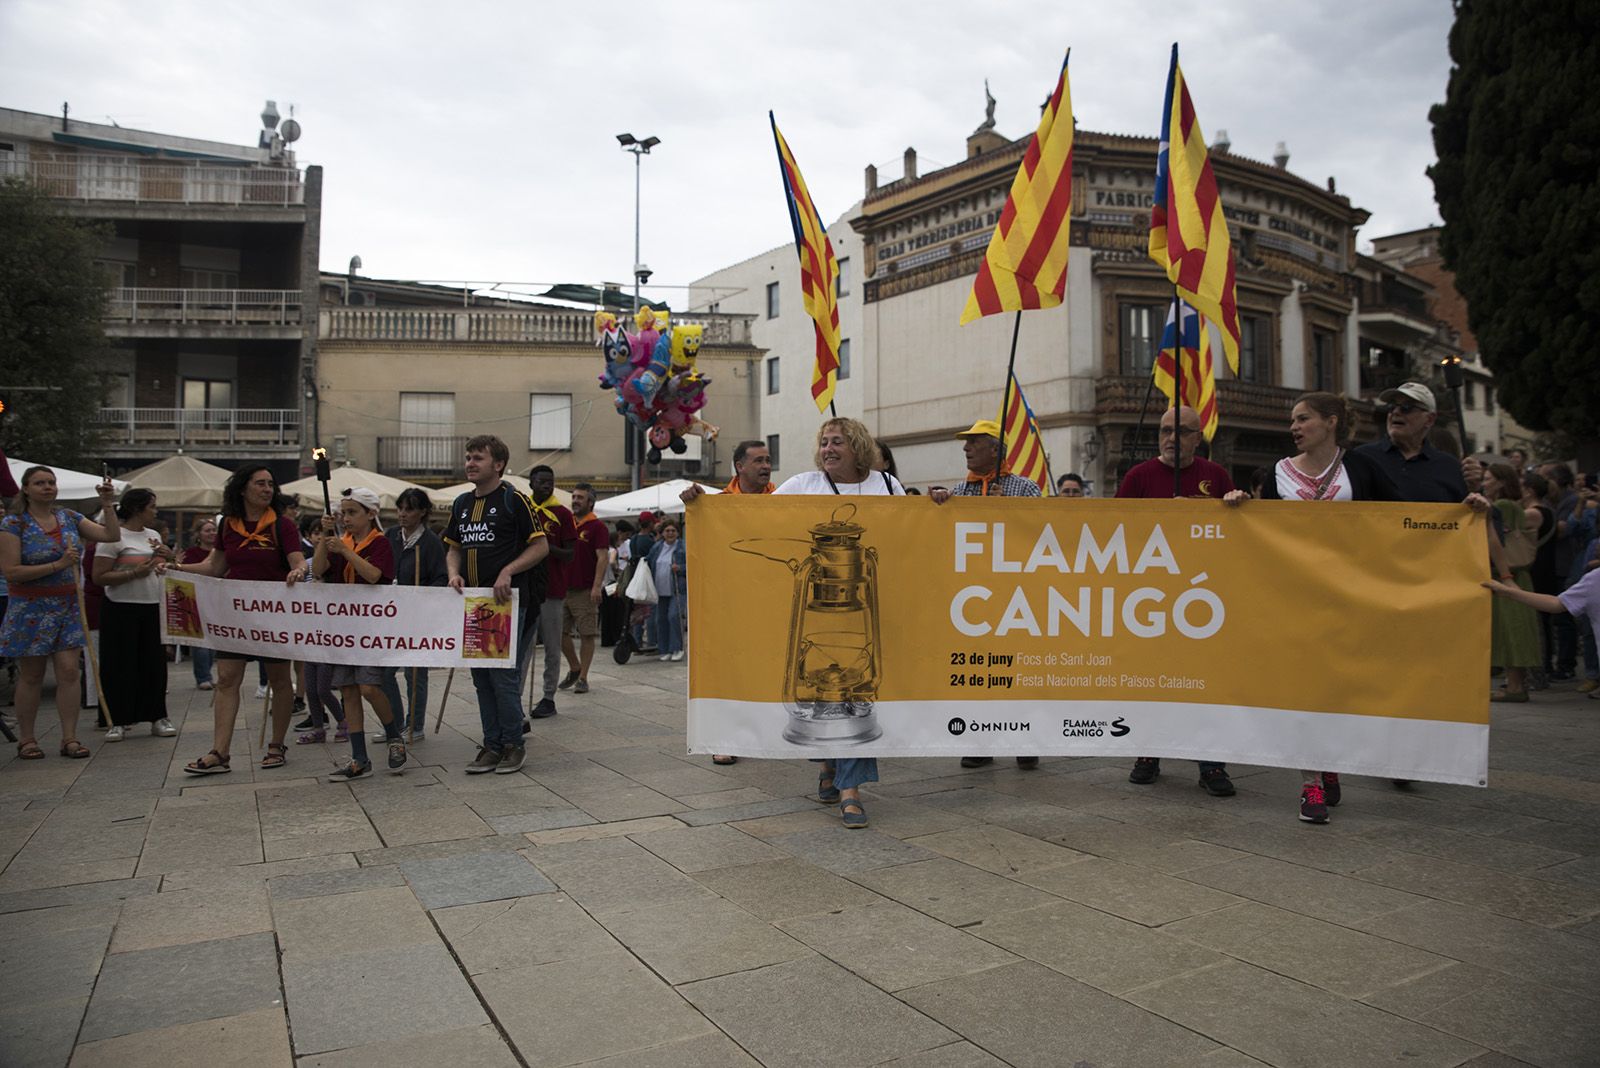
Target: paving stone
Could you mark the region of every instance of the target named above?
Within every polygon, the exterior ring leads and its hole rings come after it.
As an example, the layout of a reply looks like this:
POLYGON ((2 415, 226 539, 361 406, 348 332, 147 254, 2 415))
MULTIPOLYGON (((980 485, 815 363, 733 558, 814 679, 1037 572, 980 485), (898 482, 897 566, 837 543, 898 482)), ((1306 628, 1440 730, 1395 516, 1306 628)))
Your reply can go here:
POLYGON ((68 905, 25 911, 0 914, 0 942, 17 939, 37 939, 63 932, 97 928, 106 935, 108 941, 120 913, 120 903, 113 902, 109 904, 92 904, 68 905))
POLYGON ((1238 898, 1191 882, 1100 858, 1093 858, 1082 862, 1020 875, 1020 880, 1032 886, 1148 926, 1158 926, 1178 919, 1238 903, 1238 898))
POLYGON ((474 1068, 517 1068, 519 1062, 493 1024, 481 1024, 472 1027, 374 1042, 298 1059, 297 1068, 395 1068, 399 1065, 432 1065, 455 1064, 470 1065, 474 1068))
POLYGON ((74 926, 63 929, 41 929, 0 939, 0 975, 4 975, 8 1001, 26 1003, 87 998, 93 989, 111 934, 110 925, 74 926))
POLYGON ((882 899, 877 895, 847 880, 800 860, 786 859, 758 864, 697 872, 694 878, 715 893, 762 919, 773 922, 868 904, 882 899))
POLYGON ((590 825, 596 823, 595 819, 577 808, 568 807, 564 808, 542 808, 527 812, 487 817, 485 822, 497 834, 520 834, 528 832, 590 825))
MULTIPOLYGON (((369 813, 374 825, 387 846, 404 846, 427 842, 448 841, 472 837, 488 836, 497 833, 470 808, 451 799, 450 807, 430 808, 417 811, 400 809, 369 813)), ((448 792, 437 788, 448 796, 448 792)))
POLYGON ((1210 1040, 1032 962, 1017 962, 1003 968, 926 985, 901 993, 901 999, 1006 1062, 1020 1067, 1091 1064, 1098 1068, 1111 1068, 1188 1063, 1216 1046, 1210 1040))
POLYGON ((1252 902, 1170 923, 1163 932, 1354 1000, 1453 964, 1448 958, 1313 918, 1252 902))
POLYGON ((748 801, 711 808, 694 808, 676 813, 676 817, 684 823, 693 826, 701 826, 719 823, 727 823, 792 812, 806 811, 816 807, 816 803, 804 797, 782 797, 771 800, 748 801))
POLYGON ((1247 857, 1242 859, 1189 872, 1183 878, 1235 895, 1338 924, 1359 925, 1361 921, 1409 907, 1428 904, 1428 898, 1344 876, 1333 875, 1266 857, 1247 857))
POLYGON ((1575 1065, 1592 1058, 1600 1045, 1600 999, 1574 994, 1464 964, 1452 964, 1401 985, 1390 986, 1362 1000, 1371 1005, 1536 1065, 1575 1065))
POLYGON ((747 804, 754 804, 777 799, 756 787, 737 787, 720 789, 710 792, 676 796, 677 800, 693 809, 702 810, 724 808, 747 804))
POLYGON ((1506 837, 1489 837, 1446 830, 1441 828, 1392 823, 1363 832, 1361 837, 1385 847, 1505 872, 1528 874, 1577 858, 1578 854, 1527 843, 1506 837))
POLYGON ((1058 900, 1053 895, 944 857, 854 874, 853 879, 878 893, 955 927, 966 927, 1012 911, 1032 908, 1058 900))
POLYGON ((263 860, 261 833, 254 796, 231 796, 223 799, 163 798, 151 820, 144 848, 140 855, 138 875, 159 874, 194 867, 198 858, 219 865, 251 864, 263 860))
POLYGON ((876 1068, 1005 1068, 1004 1063, 968 1042, 962 1041, 882 1062, 876 1068))
POLYGON ((452 781, 447 785, 451 793, 457 800, 467 804, 481 817, 488 821, 493 817, 536 812, 542 809, 570 809, 570 805, 557 795, 543 787, 525 780, 519 785, 507 785, 507 776, 489 776, 467 777, 452 781))
POLYGON ((599 916, 606 913, 631 911, 674 902, 685 903, 707 900, 713 896, 698 882, 635 845, 639 854, 616 859, 587 862, 579 861, 552 864, 540 856, 540 850, 532 851, 531 857, 561 889, 592 914, 599 916))
POLYGON ((598 923, 564 894, 556 893, 437 909, 431 915, 467 974, 475 976, 484 972, 570 960, 618 949, 618 942, 598 923))
POLYGON ((342 894, 371 888, 403 885, 404 881, 399 868, 392 866, 373 866, 310 874, 284 876, 270 879, 268 884, 273 901, 342 894))
POLYGON ((1441 1066, 1455 1066, 1483 1049, 1359 1003, 1331 998, 1323 991, 1241 962, 1231 961, 1199 973, 1161 981, 1127 993, 1126 999, 1181 1025, 1273 1065, 1294 1068, 1332 1064, 1441 1066))
POLYGON ((217 940, 259 932, 271 932, 273 925, 265 884, 253 884, 217 889, 176 891, 132 900, 123 905, 110 950, 113 954, 165 946, 217 940))
POLYGON ((1084 860, 1087 854, 1003 828, 981 825, 974 827, 954 830, 908 839, 909 843, 994 874, 1012 876, 1084 860))
POLYGON ((1600 986, 1600 958, 1590 940, 1571 932, 1554 930, 1451 903, 1429 901, 1415 906, 1379 915, 1353 925, 1360 930, 1495 971, 1585 995, 1600 986))
POLYGON ((1221 955, 1170 934, 1070 901, 1056 900, 1050 905, 995 916, 965 930, 974 936, 1096 988, 1116 994, 1171 976, 1188 973, 1224 960, 1221 955))
POLYGON ((711 1033, 711 1025, 668 986, 627 953, 620 951, 589 954, 581 958, 482 973, 474 980, 482 996, 527 1063, 553 1068, 645 1049, 711 1033))
POLYGON ((873 1064, 956 1042, 957 1035, 829 961, 812 957, 685 985, 679 991, 713 1023, 767 1068, 808 1068, 837 1062, 840 1050, 847 1050, 852 1063, 873 1064))
POLYGON ((809 956, 812 950, 727 901, 709 900, 689 909, 673 904, 602 916, 601 921, 616 939, 668 982, 675 985, 809 956))
POLYGON ((331 898, 323 896, 273 900, 272 907, 283 959, 315 959, 401 947, 436 945, 439 938, 425 911, 407 886, 396 885, 343 893, 331 898))
POLYGON ((1536 878, 1560 882, 1582 887, 1592 890, 1600 890, 1600 856, 1580 856, 1571 861, 1540 869, 1529 874, 1536 878))
POLYGON ((759 1063, 724 1035, 712 1033, 584 1063, 584 1068, 759 1068, 759 1063))
POLYGON ((6 869, 0 877, 0 894, 4 894, 89 883, 125 880, 133 876, 139 862, 136 857, 129 857, 79 862, 66 862, 47 856, 37 859, 29 858, 25 849, 6 869))
POLYGON ((489 853, 461 857, 406 862, 400 869, 425 908, 432 909, 479 902, 506 899, 553 891, 556 887, 519 854, 489 853))
POLYGON ((1103 825, 1097 824, 1074 824, 1048 839, 1052 842, 1079 852, 1142 867, 1173 875, 1247 856, 1244 852, 1211 843, 1187 838, 1175 831, 1122 823, 1103 825))
POLYGON ((684 825, 681 821, 672 816, 657 816, 640 819, 626 819, 614 822, 605 822, 592 825, 532 832, 526 835, 528 841, 538 846, 585 841, 602 838, 618 837, 658 830, 675 829, 684 825))
POLYGON ((631 836, 634 841, 681 871, 693 873, 721 867, 730 867, 786 858, 787 854, 748 835, 724 825, 649 832, 631 836))
POLYGON ((1554 926, 1589 919, 1600 913, 1600 891, 1523 877, 1431 857, 1409 855, 1357 872, 1360 879, 1431 897, 1476 907, 1505 916, 1547 926, 1554 926))
POLYGON ((72 1054, 71 1068, 210 1068, 224 1062, 231 1068, 283 1068, 294 1063, 283 1009, 275 1007, 231 1016, 163 1027, 81 1044, 72 1054))
POLYGON ((359 829, 320 834, 314 833, 264 839, 262 844, 264 859, 269 862, 340 853, 355 853, 382 847, 382 842, 376 832, 369 825, 359 829))
POLYGON ((743 833, 768 841, 781 835, 813 831, 831 831, 839 829, 841 822, 837 806, 822 807, 813 803, 794 811, 732 822, 728 825, 743 833))
POLYGON ((259 933, 213 941, 148 949, 106 957, 78 1040, 88 1042, 134 1032, 237 1015, 258 1009, 282 1006, 275 941, 271 933, 259 933))
POLYGON ((390 947, 323 957, 286 956, 283 961, 284 986, 297 1055, 305 1055, 487 1023, 480 1004, 444 946, 435 940, 432 944, 390 947))
POLYGON ((68 1063, 88 1000, 86 996, 22 1003, 0 1000, 0 1052, 4 1052, 6 1068, 57 1068, 68 1063))
POLYGON ((846 830, 841 826, 831 829, 779 835, 769 839, 770 844, 819 867, 838 873, 853 873, 891 865, 931 859, 935 856, 926 850, 872 830, 846 830))
MULTIPOLYGON (((963 814, 910 800, 882 798, 870 794, 865 801, 873 828, 892 837, 903 839, 978 825, 976 820, 963 814)), ((832 806, 830 811, 837 812, 837 806, 832 806)), ((870 785, 864 788, 871 791, 870 785)))
POLYGON ((1267 823, 1251 822, 1204 834, 1204 840, 1243 852, 1271 857, 1304 867, 1340 874, 1350 874, 1397 858, 1401 854, 1368 841, 1350 836, 1319 834, 1298 821, 1286 810, 1280 822, 1267 823))
POLYGON ((429 860, 494 852, 518 852, 528 846, 528 840, 521 834, 487 836, 367 850, 355 854, 357 861, 363 866, 395 865, 421 860, 429 860))
POLYGON ((185 890, 207 890, 263 884, 269 879, 283 876, 319 873, 353 869, 358 865, 353 854, 332 854, 284 861, 279 861, 224 867, 202 867, 166 873, 160 880, 160 888, 163 893, 185 890))
POLYGON ((70 905, 104 902, 114 902, 158 892, 160 880, 157 876, 45 888, 0 894, 0 914, 70 905))
POLYGON ((969 973, 993 968, 1016 960, 1009 953, 894 902, 880 901, 841 911, 783 921, 776 926, 872 984, 890 992, 969 973))

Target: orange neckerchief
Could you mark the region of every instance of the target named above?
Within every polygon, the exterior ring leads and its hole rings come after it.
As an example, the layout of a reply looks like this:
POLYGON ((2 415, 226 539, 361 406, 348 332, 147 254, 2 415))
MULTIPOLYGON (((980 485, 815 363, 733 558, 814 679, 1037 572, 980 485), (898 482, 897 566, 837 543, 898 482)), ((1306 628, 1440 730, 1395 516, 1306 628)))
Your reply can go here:
POLYGON ((574 518, 575 527, 581 528, 585 524, 590 521, 595 519, 595 513, 591 510, 583 515, 574 518))
POLYGON ((228 518, 227 526, 239 535, 241 542, 241 548, 247 549, 256 548, 273 548, 276 540, 265 532, 272 530, 278 518, 274 510, 270 507, 265 510, 254 530, 247 531, 241 519, 234 517, 228 518))
MULTIPOLYGON (((341 535, 341 540, 344 544, 352 549, 358 557, 381 533, 375 523, 372 528, 358 545, 351 534, 341 535)), ((354 564, 347 560, 344 570, 343 577, 345 583, 353 583, 357 580, 354 564)))
POLYGON ((983 483, 982 488, 981 495, 985 497, 989 495, 990 488, 999 476, 999 472, 997 471, 988 475, 978 475, 974 474, 969 471, 966 476, 965 482, 970 483, 983 483))
MULTIPOLYGON (((725 493, 740 494, 744 494, 738 476, 735 476, 724 490, 725 493)), ((762 492, 764 494, 770 494, 775 492, 775 488, 769 478, 769 480, 762 492)))

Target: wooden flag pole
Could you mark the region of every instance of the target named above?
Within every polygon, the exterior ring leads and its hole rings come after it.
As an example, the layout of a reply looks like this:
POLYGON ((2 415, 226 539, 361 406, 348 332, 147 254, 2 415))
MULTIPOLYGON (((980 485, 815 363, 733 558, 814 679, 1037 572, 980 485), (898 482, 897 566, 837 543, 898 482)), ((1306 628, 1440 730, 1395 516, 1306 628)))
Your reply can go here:
POLYGON ((1182 459, 1182 429, 1181 418, 1183 377, 1181 353, 1183 344, 1183 311, 1181 298, 1175 286, 1174 293, 1173 401, 1174 427, 1173 498, 1181 497, 1182 459))
POLYGON ((455 672, 455 668, 450 668, 448 674, 435 724, 433 733, 437 734, 441 727, 444 714, 455 672))

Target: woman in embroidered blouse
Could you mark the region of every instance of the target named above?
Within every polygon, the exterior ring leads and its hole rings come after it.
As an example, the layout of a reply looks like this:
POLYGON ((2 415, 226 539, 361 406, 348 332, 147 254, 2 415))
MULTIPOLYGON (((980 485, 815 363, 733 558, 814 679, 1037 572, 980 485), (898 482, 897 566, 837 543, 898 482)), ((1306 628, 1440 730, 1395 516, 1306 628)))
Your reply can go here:
MULTIPOLYGON (((202 563, 172 565, 173 570, 216 577, 261 581, 281 581, 290 586, 307 577, 307 567, 297 526, 282 510, 289 500, 279 495, 270 469, 260 464, 245 464, 230 477, 223 490, 223 526, 214 549, 202 563)), ((213 749, 183 767, 185 772, 200 776, 227 772, 246 661, 257 660, 264 664, 272 691, 272 734, 260 766, 265 769, 282 767, 286 761, 285 739, 293 714, 294 686, 289 661, 253 653, 217 652, 213 749)))
POLYGON ((91 752, 76 739, 81 686, 79 651, 86 644, 77 601, 76 573, 84 542, 115 542, 121 539, 113 488, 108 481, 97 487, 105 518, 102 526, 69 509, 55 507, 58 491, 55 473, 49 467, 35 466, 24 471, 14 511, 0 520, 0 565, 9 587, 9 601, 0 635, 0 656, 17 659, 19 670, 14 701, 19 730, 18 754, 21 759, 41 759, 44 755, 34 734, 46 663, 55 665, 57 711, 62 727, 60 755, 81 760, 91 752))

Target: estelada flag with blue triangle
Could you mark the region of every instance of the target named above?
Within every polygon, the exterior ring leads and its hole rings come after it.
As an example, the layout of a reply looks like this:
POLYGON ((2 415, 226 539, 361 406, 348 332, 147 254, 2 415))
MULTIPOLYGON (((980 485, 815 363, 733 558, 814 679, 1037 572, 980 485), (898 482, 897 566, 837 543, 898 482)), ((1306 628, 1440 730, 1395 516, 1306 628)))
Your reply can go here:
POLYGON ((1218 426, 1219 416, 1210 343, 1210 330, 1204 318, 1195 308, 1180 300, 1174 303, 1180 308, 1181 330, 1174 318, 1174 307, 1169 304, 1161 345, 1153 366, 1154 383, 1172 404, 1174 380, 1174 349, 1182 363, 1182 400, 1177 402, 1192 408, 1198 413, 1204 438, 1211 442, 1218 426))

